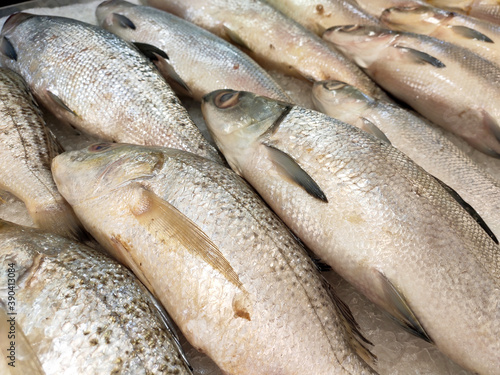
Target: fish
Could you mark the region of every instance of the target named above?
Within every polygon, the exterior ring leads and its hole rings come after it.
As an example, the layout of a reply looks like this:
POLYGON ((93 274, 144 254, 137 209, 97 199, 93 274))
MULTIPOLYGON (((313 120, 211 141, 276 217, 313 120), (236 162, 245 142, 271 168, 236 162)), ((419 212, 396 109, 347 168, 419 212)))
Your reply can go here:
POLYGON ((380 23, 377 18, 367 13, 357 5, 356 0, 327 0, 319 2, 314 0, 266 0, 266 2, 287 16, 291 18, 316 34, 321 36, 325 30, 333 26, 348 24, 362 24, 379 25, 380 23))
POLYGON ((160 145, 184 149, 222 163, 222 159, 214 148, 201 134, 172 90, 150 60, 135 47, 113 34, 96 26, 68 18, 52 16, 38 16, 27 13, 15 13, 7 19, 0 34, 0 64, 15 71, 24 78, 39 103, 51 111, 57 118, 101 139, 141 144, 160 145))
POLYGON ((387 311, 406 329, 424 340, 434 343, 439 350, 464 367, 480 374, 496 374, 500 365, 500 341, 500 248, 440 183, 393 146, 364 131, 319 112, 278 102, 246 92, 220 90, 203 97, 202 110, 208 127, 230 166, 249 182, 306 246, 373 302, 387 311))
POLYGON ((431 175, 437 178, 458 193, 460 197, 474 209, 493 233, 496 238, 500 238, 500 182, 484 170, 451 141, 447 137, 444 130, 411 112, 396 105, 375 100, 362 93, 354 87, 338 81, 325 81, 315 83, 312 90, 313 100, 318 110, 332 117, 363 129, 369 127, 368 131, 381 139, 386 140, 409 157, 431 175))
POLYGON ((35 225, 40 228, 74 239, 83 238, 84 232, 71 207, 59 193, 52 177, 51 168, 52 158, 58 154, 59 148, 53 136, 47 128, 40 109, 23 79, 17 73, 5 68, 0 68, 0 145, 0 158, 1 162, 0 173, 0 189, 10 192, 24 202, 35 225))
POLYGON ((202 96, 217 89, 228 88, 249 91, 283 101, 291 101, 283 89, 272 79, 270 75, 255 62, 238 49, 226 41, 195 25, 171 14, 149 7, 135 5, 125 1, 117 0, 111 0, 101 3, 96 10, 96 14, 99 24, 105 29, 130 42, 151 44, 168 55, 169 62, 157 55, 158 65, 164 76, 169 76, 168 69, 162 69, 166 64, 171 65, 191 94, 197 101, 201 101, 202 96))
POLYGON ((424 0, 428 3, 436 7, 460 12, 472 17, 486 20, 486 21, 498 24, 500 23, 500 5, 498 0, 462 0, 457 2, 456 0, 452 1, 448 0, 424 0))
POLYGON ((10 319, 0 319, 0 331, 8 331, 12 337, 2 336, 0 346, 15 344, 14 355, 8 361, 14 361, 13 374, 19 373, 30 374, 146 374, 157 373, 187 375, 192 373, 182 351, 169 317, 158 302, 128 269, 107 256, 79 243, 54 234, 0 220, 0 263, 3 271, 0 275, 1 288, 0 301, 0 315, 10 319))
POLYGON ((264 1, 258 0, 246 0, 237 2, 229 0, 148 0, 147 5, 164 10, 202 27, 215 34, 240 46, 245 52, 262 66, 268 69, 277 70, 285 74, 313 81, 329 79, 336 79, 344 81, 358 87, 366 93, 375 97, 385 98, 385 94, 358 67, 316 35, 272 7, 264 1))
POLYGON ((422 0, 356 0, 357 5, 366 12, 371 15, 379 18, 383 11, 386 9, 394 7, 401 7, 424 6, 428 4, 422 0))
MULTIPOLYGON (((380 19, 385 26, 393 30, 399 31, 403 31, 426 35, 455 44, 470 50, 482 57, 500 66, 500 49, 493 39, 486 34, 474 28, 454 23, 453 13, 436 8, 428 7, 409 7, 407 8, 390 8, 385 10, 382 14, 380 19)), ((486 23, 476 19, 475 23, 486 23)), ((466 19, 472 17, 460 16, 466 19)), ((500 42, 497 38, 497 43, 500 42)), ((475 22, 471 20, 470 23, 475 22)))
POLYGON ((355 61, 370 76, 391 94, 409 105, 432 122, 457 135, 464 139, 475 148, 493 157, 500 158, 500 108, 496 105, 500 98, 500 67, 464 48, 428 36, 404 32, 399 32, 368 26, 337 26, 328 30, 322 35, 355 61))
POLYGON ((57 185, 86 227, 111 254, 126 263, 162 303, 187 340, 196 348, 211 357, 223 372, 233 374, 371 374, 375 373, 361 358, 373 364, 373 358, 361 337, 347 306, 334 296, 305 250, 286 227, 246 183, 230 169, 185 151, 150 146, 98 143, 81 150, 64 153, 54 159, 52 168, 57 185), (107 212, 103 216, 103 204, 107 212))

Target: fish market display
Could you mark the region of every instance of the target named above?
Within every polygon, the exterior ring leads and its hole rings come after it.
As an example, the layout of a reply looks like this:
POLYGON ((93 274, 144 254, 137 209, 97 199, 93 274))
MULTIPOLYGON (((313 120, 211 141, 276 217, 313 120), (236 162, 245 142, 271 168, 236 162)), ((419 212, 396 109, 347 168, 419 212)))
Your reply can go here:
POLYGON ((316 34, 321 35, 327 29, 333 26, 349 24, 368 24, 379 25, 378 19, 368 14, 358 6, 355 0, 328 0, 319 2, 316 0, 267 0, 265 1, 316 34))
POLYGON ((500 183, 482 169, 467 156, 445 136, 443 130, 410 112, 395 105, 374 100, 353 87, 344 83, 335 81, 316 82, 313 88, 313 99, 318 109, 332 117, 368 131, 377 136, 388 141, 431 174, 452 188, 468 203, 475 209, 493 232, 500 239, 500 183))
MULTIPOLYGON (((125 267, 105 256, 85 246, 56 235, 0 220, 0 263, 2 271, 0 275, 0 308, 15 322, 14 341, 17 352, 14 361, 15 368, 11 366, 12 374, 52 375, 75 374, 192 374, 179 349, 179 344, 171 331, 164 311, 157 308, 158 304, 149 293, 125 267)), ((2 318, 0 324, 4 328, 11 323, 2 318)), ((1 336, 2 354, 7 336, 1 336)))
POLYGON ((467 15, 477 18, 483 19, 490 22, 500 23, 500 4, 498 0, 463 0, 459 1, 453 0, 424 0, 428 3, 434 6, 441 8, 455 11, 459 11, 467 15))
POLYGON ((49 231, 68 237, 77 237, 81 235, 80 225, 70 206, 59 193, 52 178, 50 167, 51 160, 57 153, 56 146, 52 137, 46 128, 41 113, 22 78, 8 69, 0 68, 0 161, 0 189, 8 191, 20 198, 25 204, 36 226, 49 231))
POLYGON ((106 139, 141 144, 152 144, 184 149, 219 162, 220 158, 216 151, 201 135, 178 99, 153 65, 137 49, 113 34, 98 27, 63 17, 37 16, 25 13, 18 13, 9 17, 2 28, 0 50, 0 63, 19 73, 27 82, 37 99, 61 119, 93 135, 106 139))
POLYGON ((500 367, 500 318, 500 248, 473 219, 436 180, 394 147, 354 127, 317 112, 281 103, 249 93, 219 90, 204 97, 202 108, 207 123, 217 144, 231 167, 251 183, 274 210, 308 247, 371 300, 392 314, 404 327, 437 346, 442 351, 464 367, 481 374, 497 374, 500 367))
POLYGON ((423 6, 428 5, 422 0, 356 0, 356 2, 360 8, 364 9, 368 13, 378 18, 382 13, 386 9, 393 7, 402 7, 423 6))
MULTIPOLYGON (((111 0, 100 4, 96 11, 97 19, 102 27, 131 42, 138 42, 153 45, 168 55, 169 62, 185 84, 196 100, 201 100, 202 96, 217 89, 228 88, 253 92, 279 100, 290 101, 287 95, 273 80, 265 70, 238 49, 222 39, 195 25, 168 13, 150 7, 138 6, 125 1, 111 0)), ((157 60, 164 60, 160 55, 157 60)))
POLYGON ((491 156, 500 157, 500 108, 497 104, 500 100, 500 68, 468 50, 424 35, 392 31, 369 26, 343 26, 331 28, 322 36, 357 62, 374 80, 391 93, 411 106, 434 123, 460 136, 477 149, 491 156))
POLYGON ((347 307, 330 294, 316 268, 303 249, 284 225, 244 181, 228 168, 186 152, 166 148, 100 143, 81 150, 64 153, 53 160, 53 172, 58 186, 88 230, 116 257, 125 262, 158 297, 191 344, 211 357, 224 372, 232 374, 374 374, 355 352, 368 361, 372 361, 370 354, 364 347, 347 307))
POLYGON ((366 93, 376 97, 384 97, 382 91, 354 64, 341 54, 331 48, 317 36, 261 0, 245 0, 241 1, 227 0, 148 0, 148 5, 165 10, 196 24, 226 39, 231 40, 242 47, 252 57, 262 65, 280 70, 286 74, 296 75, 313 81, 329 79, 338 79, 356 86, 366 93))
POLYGON ((385 25, 393 30, 410 32, 427 35, 449 42, 468 49, 500 66, 500 48, 498 44, 500 41, 497 36, 500 29, 500 25, 495 25, 469 17, 462 15, 455 17, 453 13, 435 8, 427 7, 417 7, 413 8, 391 8, 384 11, 381 16, 381 20, 385 25), (473 27, 464 26, 463 23, 474 24, 483 24, 482 29, 491 29, 482 34, 477 28, 473 27), (489 33, 493 34, 493 39, 488 36, 489 33), (454 20, 458 17, 458 22, 454 20))

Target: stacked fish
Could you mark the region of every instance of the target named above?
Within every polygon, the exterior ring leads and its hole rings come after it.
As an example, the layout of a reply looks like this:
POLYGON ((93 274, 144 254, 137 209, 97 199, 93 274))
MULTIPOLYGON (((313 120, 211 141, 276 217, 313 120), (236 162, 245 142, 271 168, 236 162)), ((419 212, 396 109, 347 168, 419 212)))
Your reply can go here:
MULTIPOLYGON (((19 352, 15 369, 7 359, 4 373, 63 374, 78 373, 101 374, 192 373, 169 317, 193 346, 210 357, 225 374, 375 374, 378 362, 347 305, 336 295, 307 252, 313 252, 409 332, 430 343, 466 369, 479 374, 500 374, 500 180, 463 151, 472 145, 491 166, 500 158, 500 66, 496 43, 500 43, 500 26, 493 25, 500 8, 479 0, 458 9, 487 21, 428 6, 420 1, 402 1, 220 0, 151 0, 147 3, 161 10, 117 0, 106 0, 95 9, 99 27, 68 18, 17 13, 6 19, 0 37, 0 119, 3 162, 0 171, 0 187, 23 200, 36 226, 53 234, 0 221, 0 262, 13 276, 0 275, 0 334, 8 331, 6 316, 15 308, 19 352), (69 125, 100 140, 83 148, 62 143, 46 127, 38 102, 64 126, 69 125), (296 93, 286 92, 263 67, 314 82, 305 86, 319 112, 295 104, 296 93), (203 137, 177 95, 200 104, 210 136, 203 137), (6 286, 16 284, 17 302, 12 304, 6 286), (105 255, 78 243, 85 238, 105 255)), ((0 337, 2 353, 9 348, 5 337, 0 337)))

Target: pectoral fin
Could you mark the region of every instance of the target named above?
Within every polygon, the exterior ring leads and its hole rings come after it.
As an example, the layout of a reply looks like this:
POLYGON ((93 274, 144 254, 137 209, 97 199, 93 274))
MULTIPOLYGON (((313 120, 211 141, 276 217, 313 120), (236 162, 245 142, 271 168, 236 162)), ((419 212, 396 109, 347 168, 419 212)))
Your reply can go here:
POLYGON ((451 26, 451 30, 457 34, 468 39, 473 39, 484 42, 489 43, 495 43, 489 37, 476 30, 473 29, 465 26, 455 25, 457 26, 451 26))
POLYGON ((132 44, 142 53, 148 58, 153 61, 155 61, 158 57, 158 56, 163 58, 165 59, 169 59, 168 55, 162 50, 150 44, 144 43, 136 42, 132 44))
POLYGON ((231 283, 243 291, 244 289, 236 273, 219 249, 203 231, 203 230, 171 204, 145 189, 142 189, 140 200, 130 207, 133 214, 140 223, 156 238, 160 241, 165 243, 174 239, 177 241, 190 252, 201 258, 212 267, 219 272, 231 283))
POLYGON ((310 195, 315 198, 327 203, 328 199, 317 183, 304 171, 292 157, 280 150, 272 146, 265 145, 266 149, 269 153, 269 158, 278 170, 283 176, 285 178, 292 181, 301 187, 310 195))
POLYGON ((383 274, 379 272, 382 287, 385 294, 385 298, 390 308, 388 311, 404 329, 430 343, 434 343, 423 327, 409 305, 405 297, 383 274))
POLYGON ((238 34, 235 30, 230 29, 230 27, 224 24, 223 28, 226 34, 231 41, 235 44, 248 50, 251 50, 247 44, 245 42, 238 34))
POLYGON ((129 28, 133 30, 137 29, 136 28, 135 24, 127 17, 123 15, 116 13, 112 13, 112 20, 113 24, 117 24, 122 27, 125 28, 129 28))
POLYGON ((361 129, 375 136, 381 140, 389 144, 391 144, 390 140, 385 136, 385 135, 374 123, 363 117, 361 119, 363 123, 362 127, 361 129))
POLYGON ((8 38, 4 36, 1 41, 0 44, 0 51, 5 55, 11 59, 17 61, 17 55, 16 51, 14 47, 8 38))
POLYGON ((50 91, 51 90, 46 90, 50 99, 51 99, 55 106, 62 108, 64 110, 69 112, 75 116, 78 117, 77 113, 67 106, 65 102, 55 94, 50 91))
POLYGON ((412 48, 400 46, 395 46, 395 48, 398 48, 406 53, 409 59, 418 64, 429 64, 435 67, 440 68, 444 68, 446 65, 436 58, 424 52, 416 50, 412 48))

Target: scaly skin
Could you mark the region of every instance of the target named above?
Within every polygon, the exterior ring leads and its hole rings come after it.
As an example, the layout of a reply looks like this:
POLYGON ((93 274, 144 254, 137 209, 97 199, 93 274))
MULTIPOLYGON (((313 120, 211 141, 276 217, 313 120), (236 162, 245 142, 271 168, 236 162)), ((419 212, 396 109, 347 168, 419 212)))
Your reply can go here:
POLYGON ((440 350, 465 367, 481 374, 497 374, 500 363, 500 304, 500 249, 458 203, 428 174, 395 148, 354 127, 317 112, 297 107, 287 108, 281 104, 249 93, 219 91, 205 97, 202 108, 208 126, 229 164, 254 186, 265 200, 306 245, 375 303, 395 314, 394 301, 388 296, 387 280, 405 297, 407 304, 430 338, 440 350), (290 155, 324 192, 328 202, 313 197, 289 178, 285 178, 272 159, 267 146, 272 146, 290 155))
POLYGON ((364 9, 368 13, 378 18, 379 18, 384 10, 393 7, 405 7, 422 5, 426 5, 425 1, 419 0, 356 0, 356 2, 360 8, 364 9))
POLYGON ((437 7, 454 11, 458 11, 470 16, 494 23, 499 24, 500 22, 500 4, 498 0, 463 0, 459 1, 453 0, 426 0, 427 3, 437 7))
MULTIPOLYGON (((106 256, 79 243, 54 235, 0 220, 0 266, 3 271, 0 275, 1 286, 0 303, 8 309, 7 283, 9 264, 14 263, 15 304, 15 316, 17 327, 23 331, 35 357, 34 362, 39 361, 46 375, 59 375, 116 373, 133 375, 154 373, 187 375, 191 373, 179 351, 180 347, 167 328, 147 290, 128 269, 106 256)), ((16 340, 22 339, 16 330, 16 340)), ((32 374, 20 367, 20 372, 32 374)))
POLYGON ((0 53, 1 64, 14 70, 25 79, 39 102, 49 109, 59 118, 95 136, 109 140, 141 144, 166 146, 186 150, 217 161, 221 160, 215 149, 203 138, 178 99, 154 66, 136 49, 120 38, 98 27, 64 17, 38 16, 19 13, 12 16, 6 21, 2 30, 1 38, 7 38, 16 52, 17 61, 4 53, 0 53), (57 96, 69 110, 65 109, 48 92, 57 96))
MULTIPOLYGON (((367 354, 353 336, 352 326, 346 326, 314 265, 283 223, 274 215, 246 183, 229 169, 186 152, 156 147, 144 147, 128 145, 98 145, 92 148, 66 153, 54 159, 53 170, 58 187, 73 206, 87 229, 111 252, 131 265, 158 297, 191 344, 211 357, 223 371, 232 374, 373 374, 372 370, 351 349, 349 342, 357 346, 360 352, 367 354), (193 222, 212 240, 237 276, 237 281, 226 272, 210 263, 178 236, 165 236, 168 226, 148 230, 148 222, 142 219, 148 212, 161 211, 152 223, 159 223, 164 218, 160 206, 172 205, 193 222), (144 200, 145 194, 156 194, 161 203, 144 200), (106 207, 106 215, 102 215, 103 203, 106 207)), ((184 226, 175 230, 178 234, 188 229, 184 226)))

